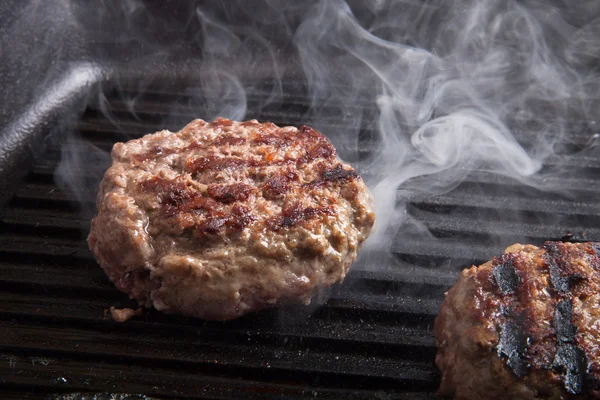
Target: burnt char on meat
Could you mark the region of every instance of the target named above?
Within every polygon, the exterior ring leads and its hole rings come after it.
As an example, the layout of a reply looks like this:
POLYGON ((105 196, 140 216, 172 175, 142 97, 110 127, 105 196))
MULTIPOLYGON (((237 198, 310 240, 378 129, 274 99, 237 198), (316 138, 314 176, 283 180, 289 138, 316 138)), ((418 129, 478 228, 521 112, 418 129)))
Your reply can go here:
POLYGON ((442 373, 442 381, 439 394, 459 399, 600 399, 600 243, 577 243, 547 242, 540 248, 530 245, 514 245, 509 247, 504 254, 480 266, 464 270, 454 287, 448 292, 435 323, 434 329, 438 351, 436 362, 442 373))
POLYGON ((104 176, 97 198, 98 215, 93 219, 88 240, 90 248, 109 277, 117 287, 146 306, 167 312, 214 320, 232 319, 248 312, 288 302, 308 302, 320 288, 342 281, 374 223, 371 194, 353 168, 338 159, 334 148, 327 138, 310 127, 282 127, 254 120, 242 122, 219 119, 211 123, 196 119, 178 132, 162 131, 125 143, 116 143, 112 151, 113 164, 104 176))

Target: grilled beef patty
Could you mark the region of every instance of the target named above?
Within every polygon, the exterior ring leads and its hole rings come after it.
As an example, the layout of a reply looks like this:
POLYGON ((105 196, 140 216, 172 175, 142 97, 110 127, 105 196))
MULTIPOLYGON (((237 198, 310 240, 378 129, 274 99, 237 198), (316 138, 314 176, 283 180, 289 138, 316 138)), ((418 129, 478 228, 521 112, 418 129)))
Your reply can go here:
POLYGON ((455 399, 600 399, 600 243, 575 243, 547 242, 540 248, 530 245, 514 245, 509 247, 504 254, 480 266, 464 270, 454 287, 450 289, 435 322, 434 328, 438 351, 436 362, 442 373, 442 383, 438 394, 445 396, 455 395, 455 399))
POLYGON ((279 127, 271 123, 260 123, 255 120, 241 122, 219 119, 211 123, 196 119, 178 132, 161 131, 126 143, 116 143, 112 151, 113 163, 104 176, 97 198, 97 215, 92 222, 88 242, 99 263, 116 286, 142 304, 162 311, 215 320, 231 319, 252 311, 287 302, 309 303, 313 294, 323 287, 342 281, 374 223, 371 194, 353 168, 337 159, 335 149, 325 136, 309 127, 279 127))

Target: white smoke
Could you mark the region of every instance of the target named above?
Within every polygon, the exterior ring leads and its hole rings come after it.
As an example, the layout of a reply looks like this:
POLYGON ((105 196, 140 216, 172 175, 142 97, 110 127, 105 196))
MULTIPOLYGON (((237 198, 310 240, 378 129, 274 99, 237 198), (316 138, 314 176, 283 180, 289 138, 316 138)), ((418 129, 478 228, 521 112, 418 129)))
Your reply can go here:
MULTIPOLYGON (((173 130, 192 118, 212 119, 220 116, 234 119, 255 118, 265 108, 274 105, 286 110, 288 98, 301 98, 304 92, 285 80, 301 81, 308 90, 310 107, 302 117, 332 139, 341 157, 355 164, 376 197, 377 227, 365 249, 368 257, 383 257, 388 263, 392 241, 419 233, 435 241, 424 226, 407 212, 406 206, 413 195, 430 196, 450 191, 475 172, 485 172, 510 178, 540 190, 564 192, 560 178, 571 174, 562 142, 572 143, 582 152, 597 152, 598 138, 595 131, 600 111, 600 75, 592 67, 600 58, 600 6, 594 1, 580 2, 575 6, 539 1, 489 0, 462 0, 430 2, 407 0, 382 0, 367 2, 328 0, 305 2, 283 1, 237 1, 186 8, 180 13, 186 16, 175 22, 152 15, 141 0, 128 0, 117 11, 105 4, 91 22, 78 24, 93 37, 129 43, 139 50, 118 63, 135 75, 131 65, 184 62, 190 66, 182 83, 173 81, 173 90, 185 95, 187 102, 174 102, 163 124, 173 130), (124 27, 117 33, 103 27, 115 12, 126 15, 124 27), (581 126, 577 133, 569 130, 574 120, 581 126), (250 96, 258 103, 248 108, 250 96), (553 166, 552 170, 541 169, 545 163, 553 166), (267 81, 266 88, 255 83, 267 81)), ((83 160, 69 156, 67 150, 56 179, 63 186, 78 191, 82 184, 68 174, 79 169, 83 160)), ((136 92, 120 88, 134 118, 141 120, 136 92)), ((100 110, 117 127, 121 122, 100 94, 100 110)), ((135 89, 143 93, 150 82, 141 78, 135 89)), ((101 63, 109 51, 92 55, 101 63)), ((130 84, 117 80, 117 86, 130 84)))
MULTIPOLYGON (((547 158, 555 156, 554 144, 568 136, 565 123, 570 120, 584 118, 592 123, 598 118, 598 110, 592 107, 597 74, 583 77, 577 70, 579 59, 598 58, 597 45, 590 45, 599 22, 577 29, 561 17, 561 11, 548 3, 507 1, 460 1, 418 4, 412 1, 381 1, 373 3, 369 17, 360 21, 344 1, 325 1, 318 3, 296 32, 294 39, 300 52, 313 97, 313 106, 318 109, 320 98, 335 102, 341 107, 353 106, 373 97, 378 111, 371 121, 361 121, 362 126, 376 126, 377 144, 367 160, 358 164, 376 198, 377 228, 367 247, 386 253, 399 230, 401 236, 407 237, 425 228, 406 214, 404 203, 414 194, 436 195, 449 191, 461 183, 472 171, 486 171, 507 176, 541 189, 558 190, 547 178, 536 175, 547 158), (529 145, 526 150, 514 137, 529 145)), ((351 126, 340 130, 341 137, 333 137, 338 145, 348 141, 347 133, 357 131, 357 122, 349 118, 343 121, 351 126)), ((358 111, 355 115, 364 117, 367 113, 358 111)))

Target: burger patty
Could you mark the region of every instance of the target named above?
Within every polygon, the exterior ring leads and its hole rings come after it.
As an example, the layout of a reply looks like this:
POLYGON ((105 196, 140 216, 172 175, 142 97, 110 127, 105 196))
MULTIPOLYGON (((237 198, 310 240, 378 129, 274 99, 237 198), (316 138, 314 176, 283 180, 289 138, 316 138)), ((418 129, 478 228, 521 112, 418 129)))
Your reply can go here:
POLYGON ((547 242, 540 248, 530 245, 514 245, 509 247, 504 254, 480 266, 464 270, 454 287, 448 292, 435 323, 434 331, 438 350, 436 362, 442 373, 442 381, 439 394, 445 396, 455 395, 456 399, 600 399, 600 243, 575 243, 547 242))
POLYGON ((166 312, 214 320, 228 320, 252 311, 288 302, 308 303, 319 289, 343 280, 359 249, 368 236, 374 223, 371 194, 354 169, 337 158, 335 149, 326 137, 308 126, 282 127, 253 120, 239 123, 222 118, 210 123, 198 119, 193 121, 178 132, 162 131, 125 143, 115 143, 112 152, 112 165, 105 174, 97 196, 97 216, 92 220, 88 243, 99 263, 117 287, 144 305, 166 312))

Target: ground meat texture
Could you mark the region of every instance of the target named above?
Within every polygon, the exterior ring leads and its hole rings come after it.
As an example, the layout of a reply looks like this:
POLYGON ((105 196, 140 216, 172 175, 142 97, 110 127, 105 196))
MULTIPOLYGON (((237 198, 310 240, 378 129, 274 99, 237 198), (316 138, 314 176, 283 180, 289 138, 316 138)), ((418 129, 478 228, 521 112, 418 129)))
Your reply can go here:
POLYGON ((228 320, 252 311, 290 302, 309 303, 311 298, 319 289, 342 281, 375 222, 371 195, 361 179, 351 166, 338 159, 334 148, 326 137, 309 127, 282 127, 254 120, 241 122, 218 119, 210 123, 200 120, 193 121, 178 132, 162 131, 125 143, 116 143, 112 151, 112 164, 101 183, 97 198, 97 215, 92 222, 88 243, 99 263, 116 286, 144 305, 166 312, 214 320, 228 320))
POLYGON ((543 247, 511 245, 504 254, 480 266, 464 270, 453 288, 448 292, 435 323, 434 329, 438 352, 435 362, 443 374, 439 395, 461 399, 600 399, 600 243, 578 243, 546 242, 543 247))

